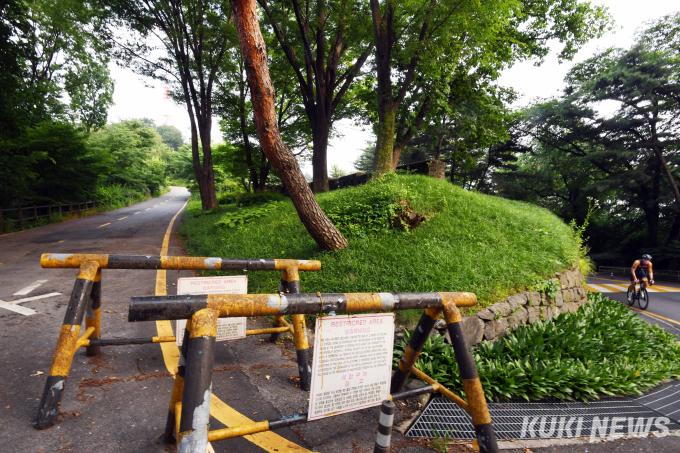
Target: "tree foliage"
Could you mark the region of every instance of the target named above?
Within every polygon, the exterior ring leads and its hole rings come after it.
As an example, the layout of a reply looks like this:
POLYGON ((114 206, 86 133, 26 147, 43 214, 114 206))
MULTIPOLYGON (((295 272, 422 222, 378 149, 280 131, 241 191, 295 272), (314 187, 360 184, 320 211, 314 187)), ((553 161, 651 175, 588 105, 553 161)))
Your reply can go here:
POLYGON ((609 48, 573 67, 565 79, 566 85, 562 96, 540 102, 525 111, 520 121, 515 126, 515 133, 531 146, 531 152, 522 158, 520 171, 498 175, 497 180, 505 196, 538 201, 549 206, 566 219, 573 218, 582 221, 589 205, 589 198, 597 199, 600 206, 591 230, 593 252, 607 262, 625 256, 629 261, 642 246, 651 251, 665 241, 667 247, 680 238, 680 196, 677 192, 677 181, 680 176, 680 92, 679 49, 673 45, 677 31, 678 15, 673 15, 653 24, 630 49, 609 48))
POLYGON ((444 2, 433 0, 426 2, 407 1, 403 2, 370 0, 376 44, 375 85, 366 85, 377 94, 376 101, 367 103, 378 123, 376 166, 378 173, 393 171, 405 146, 430 116, 442 114, 440 107, 446 108, 449 82, 461 69, 465 74, 475 72, 497 78, 500 70, 518 61, 529 59, 542 60, 549 51, 549 43, 559 40, 563 47, 559 55, 561 59, 571 58, 579 47, 589 39, 602 34, 610 22, 605 8, 574 0, 559 2, 545 0, 537 2, 500 0, 493 2, 444 2))

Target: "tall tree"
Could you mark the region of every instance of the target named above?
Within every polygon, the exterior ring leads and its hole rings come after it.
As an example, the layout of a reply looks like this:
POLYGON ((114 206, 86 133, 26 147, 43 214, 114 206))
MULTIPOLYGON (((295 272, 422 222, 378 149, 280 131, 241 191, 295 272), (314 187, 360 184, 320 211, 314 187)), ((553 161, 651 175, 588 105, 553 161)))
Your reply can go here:
POLYGON ((435 0, 402 2, 370 0, 376 45, 377 111, 378 119, 376 157, 376 167, 378 174, 393 171, 405 146, 422 126, 429 111, 446 97, 448 80, 456 67, 461 65, 473 70, 480 67, 492 74, 520 59, 545 57, 549 49, 547 43, 549 39, 559 39, 564 45, 560 58, 571 58, 581 44, 591 37, 600 35, 607 26, 608 20, 603 8, 572 0, 557 2, 552 0, 530 1, 509 1, 501 0, 482 3, 464 0, 449 2, 435 0))
MULTIPOLYGON (((271 169, 271 164, 267 159, 257 141, 256 129, 253 118, 251 98, 242 57, 238 49, 234 49, 229 70, 219 82, 219 91, 216 103, 221 117, 220 126, 226 140, 236 147, 230 150, 229 156, 235 160, 226 166, 233 175, 244 182, 244 187, 257 193, 263 192, 271 169)), ((296 89, 295 75, 278 48, 268 46, 269 59, 271 66, 272 82, 275 88, 275 100, 277 124, 285 144, 297 157, 306 151, 311 140, 311 132, 302 107, 299 90, 296 89)))
POLYGON ((68 69, 64 79, 65 87, 70 99, 69 108, 69 115, 74 122, 79 122, 88 133, 93 130, 98 130, 106 124, 109 107, 113 105, 114 82, 110 77, 110 72, 107 66, 109 58, 105 58, 102 62, 91 61, 86 64, 80 64, 68 69))
POLYGON ((356 0, 324 0, 308 1, 302 4, 297 0, 287 1, 274 0, 270 3, 266 0, 258 0, 295 75, 302 97, 302 101, 313 133, 313 189, 315 193, 328 191, 327 146, 333 122, 346 116, 350 87, 359 74, 373 47, 367 13, 363 2, 356 0))
POLYGON ((283 182, 303 223, 313 238, 322 249, 335 250, 347 247, 348 243, 342 234, 325 215, 319 206, 302 173, 296 159, 282 140, 277 124, 274 91, 268 69, 266 45, 261 33, 255 0, 231 0, 242 54, 253 104, 254 116, 259 141, 265 154, 276 170, 283 182))
POLYGON ((109 36, 115 45, 120 62, 135 69, 140 74, 160 80, 166 80, 169 76, 178 86, 175 98, 186 105, 191 127, 191 144, 194 170, 204 210, 219 209, 216 195, 211 146, 214 84, 220 73, 227 50, 235 44, 235 32, 231 19, 228 2, 220 0, 106 0, 118 18, 135 35, 118 39, 110 29, 109 36), (166 54, 151 60, 152 51, 158 43, 166 54))

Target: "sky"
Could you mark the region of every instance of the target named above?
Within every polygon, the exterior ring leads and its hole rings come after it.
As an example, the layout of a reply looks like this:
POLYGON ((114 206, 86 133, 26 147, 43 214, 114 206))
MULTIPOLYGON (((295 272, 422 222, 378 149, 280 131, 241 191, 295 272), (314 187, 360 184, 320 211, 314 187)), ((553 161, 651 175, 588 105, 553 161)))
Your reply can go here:
MULTIPOLYGON (((559 64, 555 52, 547 56, 543 64, 537 68, 531 61, 518 64, 506 70, 498 81, 499 85, 513 88, 521 95, 513 106, 518 108, 528 105, 533 99, 557 96, 563 85, 563 78, 572 66, 588 58, 598 51, 613 46, 628 47, 633 43, 636 30, 644 26, 645 22, 680 10, 677 0, 647 0, 643 2, 628 0, 594 0, 593 4, 607 6, 615 21, 615 28, 601 38, 588 42, 577 54, 573 60, 559 64)), ((186 109, 165 98, 165 91, 161 82, 147 80, 146 84, 153 84, 153 88, 144 85, 141 78, 128 69, 124 69, 111 64, 111 75, 115 81, 114 104, 109 111, 109 121, 134 118, 151 118, 158 125, 165 124, 172 125, 181 130, 186 142, 190 136, 189 118, 186 109)), ((349 120, 342 120, 335 124, 335 137, 330 140, 328 152, 328 170, 336 165, 347 173, 354 173, 353 163, 366 146, 375 138, 368 127, 358 127, 349 120)), ((216 117, 213 123, 213 142, 223 141, 216 117)), ((312 175, 311 163, 301 163, 303 172, 312 175)))

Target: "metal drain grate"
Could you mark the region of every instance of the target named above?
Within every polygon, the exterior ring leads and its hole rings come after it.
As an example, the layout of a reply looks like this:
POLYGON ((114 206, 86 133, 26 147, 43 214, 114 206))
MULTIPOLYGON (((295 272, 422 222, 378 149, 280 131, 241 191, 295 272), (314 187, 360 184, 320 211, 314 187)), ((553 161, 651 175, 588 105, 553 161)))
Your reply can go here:
POLYGON ((651 391, 646 393, 642 396, 638 396, 632 397, 633 400, 665 416, 680 424, 680 381, 675 381, 656 388, 651 391))
MULTIPOLYGON (((675 430, 680 429, 680 382, 675 381, 650 391, 643 396, 607 398, 589 403, 578 402, 546 401, 528 403, 522 400, 514 400, 498 403, 489 403, 489 409, 497 438, 502 439, 562 438, 619 434, 633 434, 645 431, 675 430)), ((470 415, 446 398, 433 398, 421 415, 406 433, 406 437, 433 437, 446 435, 455 439, 472 439, 476 438, 470 415)))

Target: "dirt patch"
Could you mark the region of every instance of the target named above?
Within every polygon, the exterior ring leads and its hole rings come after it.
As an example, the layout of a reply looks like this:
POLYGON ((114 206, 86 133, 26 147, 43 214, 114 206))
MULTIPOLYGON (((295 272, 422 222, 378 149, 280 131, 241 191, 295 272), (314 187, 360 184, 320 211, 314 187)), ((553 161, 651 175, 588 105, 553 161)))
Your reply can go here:
POLYGON ((96 397, 93 395, 85 395, 86 389, 84 388, 77 393, 75 397, 78 401, 85 402, 91 402, 96 397))
POLYGON ((295 368, 295 365, 290 364, 286 364, 266 365, 257 364, 250 367, 249 370, 264 369, 285 368, 295 368))
POLYGON ((233 371, 242 371, 244 367, 240 366, 236 366, 226 365, 225 366, 217 367, 218 368, 213 368, 213 372, 233 371))
POLYGON ((300 377, 297 375, 292 375, 288 377, 288 380, 291 382, 298 388, 300 387, 300 377))
POLYGON ((106 368, 112 370, 114 369, 104 360, 104 355, 100 353, 100 354, 88 358, 90 365, 94 365, 91 371, 91 375, 98 373, 100 368, 106 368))
POLYGON ((122 379, 114 377, 110 377, 105 379, 84 379, 77 384, 82 388, 107 386, 114 384, 132 381, 144 381, 150 379, 162 378, 167 377, 172 377, 172 374, 168 372, 160 372, 151 374, 142 373, 126 378, 122 379))
POLYGON ((415 211, 406 200, 401 200, 395 203, 401 207, 402 211, 390 220, 392 227, 406 231, 408 231, 420 225, 426 219, 423 215, 416 212, 415 211))

